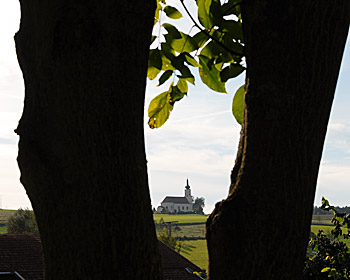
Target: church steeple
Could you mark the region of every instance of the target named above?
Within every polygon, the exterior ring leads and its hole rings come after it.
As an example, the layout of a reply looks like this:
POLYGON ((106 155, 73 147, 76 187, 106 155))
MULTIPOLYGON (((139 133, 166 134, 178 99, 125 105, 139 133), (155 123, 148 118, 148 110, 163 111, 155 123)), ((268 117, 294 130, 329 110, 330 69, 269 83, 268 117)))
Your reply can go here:
POLYGON ((187 185, 186 183, 185 189, 189 190, 190 188, 188 178, 187 179, 187 185))
POLYGON ((193 199, 191 195, 191 191, 188 178, 187 179, 185 189, 185 196, 190 203, 193 203, 193 199))

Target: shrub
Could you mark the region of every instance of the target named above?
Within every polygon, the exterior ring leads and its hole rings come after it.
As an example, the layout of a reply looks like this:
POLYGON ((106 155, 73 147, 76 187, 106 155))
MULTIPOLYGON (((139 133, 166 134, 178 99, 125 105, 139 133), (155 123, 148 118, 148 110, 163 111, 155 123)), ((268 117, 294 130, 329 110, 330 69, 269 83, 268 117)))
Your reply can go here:
POLYGON ((311 280, 320 280, 324 279, 333 280, 345 280, 350 279, 350 250, 345 243, 340 240, 340 238, 348 239, 350 236, 349 230, 350 226, 350 218, 349 214, 339 213, 333 205, 332 207, 325 198, 322 198, 322 204, 321 209, 333 212, 332 222, 334 226, 330 235, 326 235, 323 231, 319 231, 316 236, 311 236, 309 246, 308 255, 306 258, 304 269, 304 279, 311 280), (342 231, 345 227, 346 233, 342 231))
POLYGON ((38 227, 36 221, 35 217, 34 212, 28 209, 25 209, 19 208, 8 220, 7 228, 8 234, 24 234, 35 235, 39 235, 38 227))

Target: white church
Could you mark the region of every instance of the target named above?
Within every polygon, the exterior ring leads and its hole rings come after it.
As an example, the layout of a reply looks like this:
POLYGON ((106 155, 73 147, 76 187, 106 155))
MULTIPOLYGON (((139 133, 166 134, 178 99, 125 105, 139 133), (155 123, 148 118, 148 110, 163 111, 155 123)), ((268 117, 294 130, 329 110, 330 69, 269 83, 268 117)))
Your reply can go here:
POLYGON ((193 198, 191 194, 191 191, 188 180, 187 178, 187 183, 185 187, 185 196, 183 197, 170 196, 166 196, 162 202, 161 201, 161 206, 158 207, 157 212, 160 213, 174 213, 189 212, 193 212, 193 202, 194 204, 193 198))

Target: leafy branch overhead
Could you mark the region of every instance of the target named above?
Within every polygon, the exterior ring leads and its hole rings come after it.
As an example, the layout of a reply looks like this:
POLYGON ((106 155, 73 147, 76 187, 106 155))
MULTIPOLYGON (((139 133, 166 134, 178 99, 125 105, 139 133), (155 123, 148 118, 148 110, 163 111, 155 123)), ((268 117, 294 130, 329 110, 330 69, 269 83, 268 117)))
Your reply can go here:
MULTIPOLYGON (((148 110, 149 120, 148 124, 152 128, 159 128, 166 122, 176 102, 181 100, 188 93, 188 83, 195 85, 194 69, 198 68, 201 81, 211 89, 217 92, 226 93, 226 82, 242 73, 246 69, 243 65, 244 49, 240 3, 241 0, 229 0, 224 3, 219 0, 196 0, 196 7, 198 11, 198 19, 193 18, 183 0, 179 0, 184 10, 191 21, 192 25, 187 33, 179 30, 177 25, 168 23, 183 18, 182 13, 175 7, 166 4, 166 0, 157 0, 154 24, 154 34, 151 41, 154 48, 150 49, 148 64, 148 78, 152 80, 158 78, 158 87, 171 79, 169 89, 155 97, 151 102, 148 110)), ((244 94, 244 85, 237 91, 233 103, 233 113, 237 121, 241 124, 243 116, 244 94)))

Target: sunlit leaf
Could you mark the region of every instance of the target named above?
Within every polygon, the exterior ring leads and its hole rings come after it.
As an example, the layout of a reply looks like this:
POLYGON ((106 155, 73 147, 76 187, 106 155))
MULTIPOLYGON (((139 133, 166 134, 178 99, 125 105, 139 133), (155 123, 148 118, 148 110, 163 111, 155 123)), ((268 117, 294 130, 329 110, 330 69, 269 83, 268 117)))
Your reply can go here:
POLYGON ((182 53, 186 56, 185 57, 186 62, 192 66, 197 67, 199 67, 199 63, 188 53, 182 53))
POLYGON ((182 17, 182 14, 174 7, 170 6, 166 6, 164 9, 164 11, 168 17, 174 19, 178 19, 182 17))
POLYGON ((166 121, 168 119, 173 108, 173 104, 170 104, 171 99, 172 85, 171 85, 168 91, 162 93, 155 97, 151 102, 148 109, 148 113, 149 119, 148 124, 150 128, 158 128, 162 126, 166 121))
POLYGON ((233 99, 232 107, 232 111, 234 116, 236 120, 239 124, 242 124, 243 119, 244 107, 244 99, 245 89, 245 85, 242 85, 236 92, 233 99))
POLYGON ((208 30, 212 28, 213 26, 213 22, 210 16, 210 6, 212 2, 212 0, 197 0, 198 12, 198 18, 201 24, 208 30))
POLYGON ((196 43, 193 41, 192 37, 188 35, 181 32, 180 31, 181 37, 182 38, 178 39, 175 38, 169 34, 167 34, 164 36, 166 40, 167 44, 169 44, 172 48, 174 50, 179 53, 186 52, 190 53, 198 48, 196 43))
POLYGON ((209 58, 205 56, 201 55, 199 55, 200 66, 200 70, 199 71, 201 79, 203 82, 205 84, 211 89, 215 91, 220 92, 226 93, 225 84, 221 82, 220 78, 220 74, 216 67, 213 67, 209 68, 208 66, 209 58))
POLYGON ((159 82, 158 86, 162 85, 165 82, 172 76, 173 72, 173 70, 168 70, 164 72, 159 79, 159 82))
POLYGON ((177 84, 178 89, 183 93, 187 93, 188 91, 188 86, 186 80, 182 79, 179 79, 178 83, 177 84))

